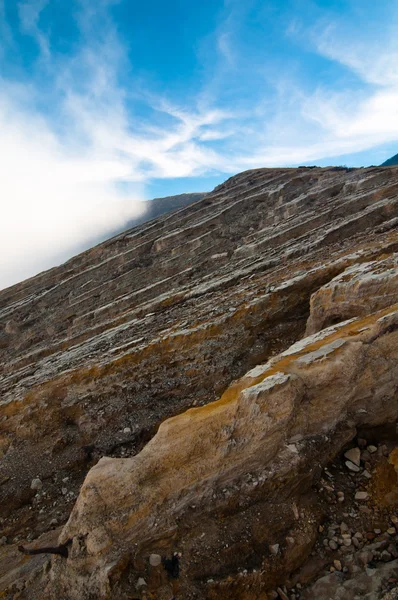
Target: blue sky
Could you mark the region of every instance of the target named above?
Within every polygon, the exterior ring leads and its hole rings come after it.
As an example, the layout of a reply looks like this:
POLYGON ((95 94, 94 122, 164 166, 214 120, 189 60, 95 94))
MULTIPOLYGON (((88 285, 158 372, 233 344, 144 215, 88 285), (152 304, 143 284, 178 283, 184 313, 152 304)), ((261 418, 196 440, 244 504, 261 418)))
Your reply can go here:
POLYGON ((190 191, 209 190, 232 174, 253 167, 343 164, 357 166, 380 163, 398 151, 398 8, 396 0, 267 0, 167 0, 0 0, 0 132, 2 216, 0 230, 2 260, 0 288, 66 259, 133 217, 137 200, 190 191))

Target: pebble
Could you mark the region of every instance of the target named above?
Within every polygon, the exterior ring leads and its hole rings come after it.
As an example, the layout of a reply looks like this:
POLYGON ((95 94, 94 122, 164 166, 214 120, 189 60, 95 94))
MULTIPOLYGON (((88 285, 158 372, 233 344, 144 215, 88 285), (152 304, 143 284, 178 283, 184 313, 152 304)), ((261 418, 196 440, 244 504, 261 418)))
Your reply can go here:
POLYGON ((350 547, 352 543, 351 538, 346 538, 348 539, 343 539, 343 545, 346 547, 350 547))
POLYGON ((390 536, 391 534, 391 536, 396 534, 396 529, 393 527, 389 528, 388 527, 387 532, 390 536))
POLYGON ((371 456, 371 455, 368 450, 364 450, 361 454, 361 460, 364 462, 368 462, 370 460, 371 456))
POLYGON ((150 565, 155 567, 160 565, 161 563, 161 556, 158 554, 151 554, 149 558, 149 561, 150 565))
POLYGON ((279 551, 279 544, 273 544, 275 545, 270 545, 269 548, 272 555, 277 555, 279 551))
POLYGON ((362 475, 368 479, 372 479, 370 478, 372 477, 370 473, 365 469, 362 474, 364 474, 362 475))
POLYGON ((289 546, 294 546, 295 542, 294 538, 292 537, 286 537, 286 541, 289 546))
POLYGON ((359 467, 350 461, 347 460, 345 463, 348 469, 352 471, 357 473, 360 472, 360 467, 359 467))
POLYGON ((368 493, 363 491, 360 491, 355 494, 355 500, 364 501, 368 500, 369 499, 369 495, 368 493))
POLYGON ((147 586, 147 584, 144 578, 140 577, 137 582, 136 587, 138 589, 142 587, 147 586))
POLYGON ((348 460, 349 461, 359 467, 360 466, 361 452, 359 448, 355 447, 350 449, 346 452, 345 451, 344 455, 348 460))
POLYGON ((377 452, 377 447, 373 445, 369 445, 367 448, 368 451, 372 454, 376 452, 377 452))
POLYGON ((37 491, 42 489, 43 485, 42 481, 38 478, 34 478, 36 479, 33 479, 30 486, 32 490, 36 490, 37 491))
POLYGON ((279 586, 277 589, 277 592, 279 596, 282 600, 289 600, 288 596, 285 593, 279 586))
POLYGON ((381 553, 381 560, 384 562, 389 562, 391 559, 392 561, 392 556, 387 550, 383 550, 381 553))
POLYGON ((0 546, 2 546, 6 544, 7 542, 7 538, 6 536, 2 536, 0 539, 0 546))
POLYGON ((60 489, 62 490, 61 491, 63 495, 66 495, 68 491, 68 489, 64 487, 60 489))
POLYGON ((371 514, 372 512, 370 508, 365 506, 360 506, 359 509, 359 511, 365 514, 371 514))
POLYGON ((126 434, 131 433, 131 429, 130 427, 126 427, 123 429, 123 433, 126 434))
POLYGON ((342 569, 342 565, 340 560, 335 560, 334 559, 333 564, 336 570, 341 571, 342 569))
POLYGON ((329 546, 332 550, 336 550, 338 549, 338 545, 334 540, 330 540, 329 542, 329 546))

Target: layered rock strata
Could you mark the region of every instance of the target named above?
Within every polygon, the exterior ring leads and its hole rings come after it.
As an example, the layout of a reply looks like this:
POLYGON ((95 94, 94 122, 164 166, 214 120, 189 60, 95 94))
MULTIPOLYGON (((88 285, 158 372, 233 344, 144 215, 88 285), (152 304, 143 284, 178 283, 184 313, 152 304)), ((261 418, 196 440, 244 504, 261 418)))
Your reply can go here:
MULTIPOLYGON (((352 437, 358 424, 382 422, 396 418, 394 354, 390 342, 395 334, 396 277, 398 168, 347 169, 261 169, 236 175, 196 204, 126 232, 55 268, 0 293, 1 414, 0 419, 0 483, 2 524, 7 543, 35 537, 65 521, 88 469, 103 456, 137 457, 120 461, 121 480, 114 474, 114 464, 103 458, 89 475, 62 539, 71 535, 74 541, 67 565, 55 561, 49 595, 60 585, 70 597, 89 597, 91 586, 99 595, 132 593, 138 572, 146 573, 148 552, 184 548, 183 594, 225 594, 229 575, 234 578, 238 563, 253 568, 255 551, 259 564, 268 559, 263 548, 280 534, 278 523, 291 527, 292 507, 303 489, 309 490, 318 470, 352 437), (114 482, 116 515, 125 525, 118 531, 107 508, 86 483, 94 476, 96 490, 106 473, 114 482), (195 559, 189 544, 202 548, 200 540, 210 540, 208 560, 195 559), (337 399, 323 395, 336 378, 347 397, 337 399), (203 432, 192 449, 179 433, 197 429, 203 432), (303 337, 306 329, 309 334, 323 333, 282 354, 290 345, 303 337), (124 495, 122 474, 136 486, 136 495, 124 495), (219 528, 225 518, 232 538, 224 542, 219 528), (306 402, 307 374, 309 395, 314 397, 318 418, 306 402), (169 486, 180 462, 187 467, 180 469, 174 493, 169 486), (288 443, 288 437, 303 436, 303 447, 288 443), (199 407, 174 420, 162 421, 193 406, 199 407), (271 469, 263 482, 258 460, 271 469), (161 496, 156 496, 151 483, 159 477, 161 496), (106 533, 96 532, 95 518, 99 518, 106 533), (261 414, 268 401, 271 407, 267 417, 261 414), (159 468, 154 467, 156 448, 159 452, 159 468), (372 385, 370 396, 365 395, 364 384, 372 385), (340 369, 353 387, 341 381, 340 369), (235 450, 234 431, 241 441, 235 450), (176 441, 176 456, 169 448, 176 441), (383 369, 388 364, 391 379, 383 369)), ((259 575, 251 593, 260 598, 270 584, 298 565, 309 551, 317 516, 315 507, 290 564, 270 569, 268 580, 259 575)), ((240 597, 238 588, 231 585, 230 598, 240 597)), ((159 595, 163 579, 159 584, 150 583, 159 595)))
MULTIPOLYGON (((142 576, 148 583, 148 589, 156 594, 159 583, 148 563, 150 553, 169 554, 182 551, 184 568, 180 580, 180 593, 183 598, 242 597, 241 583, 230 578, 242 563, 250 565, 255 574, 244 582, 244 589, 258 598, 288 572, 299 566, 309 548, 308 535, 303 536, 295 522, 294 505, 299 506, 301 495, 309 489, 325 465, 356 432, 356 428, 394 422, 398 416, 398 305, 370 316, 332 327, 303 340, 263 366, 258 366, 225 391, 220 400, 165 421, 156 435, 136 457, 127 459, 102 458, 88 474, 60 541, 73 540, 69 561, 58 560, 52 571, 52 582, 48 589, 53 597, 87 597, 88 590, 98 598, 127 598, 142 576), (295 540, 296 554, 285 552, 286 536, 295 540), (278 543, 279 557, 273 557, 269 548, 278 543), (200 557, 200 573, 195 565, 200 557)), ((317 531, 316 506, 309 506, 303 527, 317 531)))

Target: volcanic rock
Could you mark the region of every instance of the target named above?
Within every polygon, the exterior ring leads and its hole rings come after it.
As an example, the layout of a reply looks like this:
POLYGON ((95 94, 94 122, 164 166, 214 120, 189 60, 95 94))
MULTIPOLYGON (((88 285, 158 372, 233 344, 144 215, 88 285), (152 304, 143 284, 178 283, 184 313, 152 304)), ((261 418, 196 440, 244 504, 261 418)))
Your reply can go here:
MULTIPOLYGON (((0 356, 1 360, 0 467, 1 518, 13 551, 19 537, 37 536, 51 529, 50 522, 66 522, 57 543, 68 544, 68 558, 54 556, 45 572, 39 560, 26 576, 16 557, 0 575, 0 589, 8 593, 17 584, 19 598, 116 599, 151 597, 262 600, 305 561, 317 539, 320 516, 314 489, 324 468, 342 450, 352 445, 358 428, 376 428, 397 420, 398 345, 397 266, 398 238, 398 168, 357 169, 257 169, 233 177, 197 203, 123 233, 53 269, 0 292, 0 356), (30 486, 34 477, 46 482, 44 494, 33 495, 30 486), (152 555, 166 557, 159 568, 149 564, 152 555), (65 496, 59 482, 69 477, 65 496), (269 547, 278 545, 279 553, 272 554, 269 547)), ((334 572, 326 584, 337 591, 344 585, 334 572)), ((325 483, 324 490, 331 495, 335 488, 325 483)))

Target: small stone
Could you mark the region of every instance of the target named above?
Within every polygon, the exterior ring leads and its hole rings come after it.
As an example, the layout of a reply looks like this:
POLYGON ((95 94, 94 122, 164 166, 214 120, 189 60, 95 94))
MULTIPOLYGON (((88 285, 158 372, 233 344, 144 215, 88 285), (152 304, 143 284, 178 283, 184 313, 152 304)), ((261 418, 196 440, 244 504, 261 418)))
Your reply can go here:
POLYGON ((363 538, 363 534, 360 532, 356 532, 354 535, 354 537, 360 540, 364 539, 363 538))
POLYGON ((140 577, 137 582, 136 587, 138 589, 142 587, 148 586, 144 578, 140 577))
POLYGON ((355 500, 361 501, 365 501, 369 499, 369 495, 368 493, 363 491, 360 491, 355 494, 355 500))
POLYGON ((351 538, 344 538, 343 541, 343 545, 346 547, 350 547, 352 542, 351 543, 351 538))
POLYGON ((279 587, 278 586, 277 590, 279 597, 282 600, 289 600, 289 599, 286 593, 279 587))
POLYGON ((292 537, 286 537, 286 543, 290 546, 294 546, 295 542, 294 538, 292 537))
POLYGON ((350 461, 347 460, 345 463, 347 467, 350 471, 358 473, 359 471, 360 473, 360 467, 359 467, 350 461))
POLYGON ((345 451, 344 455, 348 460, 354 464, 359 467, 360 465, 361 452, 359 448, 355 447, 350 449, 346 452, 345 451))
POLYGON ((360 562, 365 566, 370 562, 373 560, 373 552, 370 551, 370 550, 366 550, 362 552, 361 552, 358 557, 360 562))
POLYGON ((370 462, 371 455, 368 450, 364 450, 361 454, 361 458, 362 462, 367 463, 369 460, 370 462))
POLYGON ((396 534, 396 529, 393 527, 389 528, 388 527, 387 532, 390 536, 391 534, 391 536, 396 534))
POLYGON ((318 530, 321 534, 324 530, 324 526, 320 525, 319 524, 318 530))
POLYGON ((61 487, 61 492, 64 496, 65 495, 68 493, 68 489, 64 487, 62 489, 61 487))
POLYGON ((130 427, 126 427, 123 429, 123 433, 126 434, 127 434, 131 433, 131 429, 130 427))
POLYGON ((371 509, 369 507, 365 506, 360 506, 359 509, 360 512, 368 515, 372 513, 371 509))
POLYGON ((342 565, 340 560, 335 560, 334 559, 333 564, 336 570, 341 571, 342 569, 342 565))
POLYGON ((156 567, 160 565, 161 563, 161 556, 158 554, 151 554, 149 558, 149 561, 150 565, 156 567))
POLYGON ((344 522, 343 521, 340 525, 340 530, 342 534, 348 532, 349 530, 349 529, 346 523, 344 522))
POLYGON ((2 536, 0 539, 0 546, 2 546, 6 544, 7 542, 7 538, 6 536, 2 536))
POLYGON ((388 562, 392 560, 392 556, 387 550, 383 550, 381 553, 381 560, 384 562, 388 562))
POLYGON ((381 533, 381 529, 377 528, 376 529, 375 527, 374 532, 376 535, 380 535, 381 533))
POLYGON ((362 475, 368 479, 372 479, 370 478, 372 477, 368 470, 365 469, 362 474, 362 475))
POLYGON ((377 452, 377 447, 373 445, 369 445, 367 448, 368 451, 372 454, 376 452, 377 452))
POLYGON ((334 571, 335 573, 335 569, 336 570, 334 566, 330 566, 329 571, 333 573, 334 571))
POLYGON ((36 478, 32 480, 31 485, 31 489, 36 491, 41 490, 43 486, 42 481, 38 478, 36 478))
POLYGON ((332 550, 336 550, 338 549, 338 545, 334 540, 330 540, 329 542, 329 546, 332 550))
POLYGON ((279 551, 279 544, 273 544, 275 545, 270 545, 269 548, 272 555, 277 555, 279 551))
POLYGON ((353 539, 352 537, 352 543, 355 547, 355 548, 359 549, 361 545, 360 541, 358 539, 354 537, 353 539))
POLYGON ((392 515, 391 518, 391 522, 396 525, 397 523, 398 525, 398 517, 396 515, 392 515))
POLYGON ((383 456, 388 457, 389 455, 389 453, 387 445, 383 445, 379 447, 379 450, 383 456))

